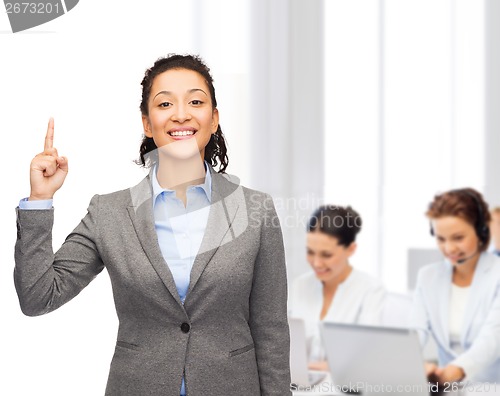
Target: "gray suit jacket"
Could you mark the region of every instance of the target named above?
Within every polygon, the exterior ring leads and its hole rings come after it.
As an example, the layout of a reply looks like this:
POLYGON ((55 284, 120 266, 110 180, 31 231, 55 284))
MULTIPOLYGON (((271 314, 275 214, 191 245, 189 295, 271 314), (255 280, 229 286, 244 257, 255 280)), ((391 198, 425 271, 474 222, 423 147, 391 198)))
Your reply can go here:
POLYGON ((154 225, 150 176, 133 188, 92 198, 87 214, 54 255, 52 247, 53 210, 17 210, 18 237, 16 242, 14 279, 22 311, 27 315, 40 315, 54 310, 73 298, 105 267, 110 275, 119 323, 116 347, 111 364, 106 393, 110 396, 178 396, 184 374, 188 396, 223 395, 290 395, 289 350, 289 336, 286 305, 287 297, 285 261, 281 230, 272 201, 268 195, 239 186, 223 175, 212 173, 212 199, 207 226, 200 250, 193 265, 188 293, 184 305, 180 301, 172 275, 161 253, 154 225))

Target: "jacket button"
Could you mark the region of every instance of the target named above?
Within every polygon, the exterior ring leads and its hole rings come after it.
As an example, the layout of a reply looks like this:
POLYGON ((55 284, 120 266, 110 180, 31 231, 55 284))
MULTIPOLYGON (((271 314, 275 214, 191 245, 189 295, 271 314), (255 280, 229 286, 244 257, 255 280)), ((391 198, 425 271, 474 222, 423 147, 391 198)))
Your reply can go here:
POLYGON ((182 323, 181 327, 181 331, 184 333, 188 333, 190 330, 190 325, 187 323, 182 323))

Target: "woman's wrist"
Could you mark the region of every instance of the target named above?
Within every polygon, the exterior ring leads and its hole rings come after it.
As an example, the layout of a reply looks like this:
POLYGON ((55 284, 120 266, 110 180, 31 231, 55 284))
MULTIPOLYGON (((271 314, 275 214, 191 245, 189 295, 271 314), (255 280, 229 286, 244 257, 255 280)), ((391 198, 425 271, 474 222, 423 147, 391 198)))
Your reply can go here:
POLYGON ((48 195, 42 195, 30 194, 29 198, 28 196, 28 201, 45 200, 52 200, 53 198, 53 194, 52 196, 48 195))

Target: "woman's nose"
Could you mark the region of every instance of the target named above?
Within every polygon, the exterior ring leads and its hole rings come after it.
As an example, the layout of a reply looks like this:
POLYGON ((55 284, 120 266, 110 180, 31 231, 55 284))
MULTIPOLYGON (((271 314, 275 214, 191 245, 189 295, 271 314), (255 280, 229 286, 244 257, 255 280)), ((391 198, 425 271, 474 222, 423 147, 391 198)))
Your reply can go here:
POLYGON ((175 108, 171 118, 173 120, 181 123, 192 118, 187 107, 183 105, 179 105, 175 107, 175 108))
POLYGON ((444 250, 446 254, 450 254, 455 253, 456 249, 456 247, 455 243, 451 242, 445 242, 444 245, 444 250))
POLYGON ((319 257, 315 256, 312 260, 312 264, 314 268, 320 268, 321 266, 321 261, 319 257))

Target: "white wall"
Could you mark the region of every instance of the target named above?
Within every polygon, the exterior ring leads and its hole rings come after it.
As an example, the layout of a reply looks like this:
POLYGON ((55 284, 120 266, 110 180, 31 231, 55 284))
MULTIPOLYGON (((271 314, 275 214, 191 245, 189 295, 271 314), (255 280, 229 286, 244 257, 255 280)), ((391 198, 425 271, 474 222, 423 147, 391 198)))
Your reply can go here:
POLYGON ((324 139, 323 78, 324 63, 323 52, 323 5, 322 1, 280 0, 270 2, 266 0, 251 1, 252 8, 251 55, 251 102, 253 106, 250 120, 252 161, 249 165, 251 172, 251 186, 269 193, 273 196, 281 221, 285 244, 289 280, 293 280, 296 275, 307 270, 304 241, 307 221, 311 213, 323 200, 324 161, 323 144, 324 139))
POLYGON ((381 12, 379 2, 369 0, 355 1, 339 1, 325 2, 325 34, 324 49, 325 55, 324 102, 325 110, 324 133, 325 137, 324 154, 325 161, 324 168, 325 201, 332 204, 351 205, 360 215, 363 223, 362 230, 357 238, 358 248, 351 260, 353 266, 377 276, 381 271, 380 263, 381 209, 381 196, 379 187, 383 184, 383 170, 380 165, 383 158, 383 137, 380 113, 382 102, 381 88, 382 66, 380 27, 381 12))
POLYGON ((500 206, 500 184, 498 181, 498 169, 500 169, 500 155, 498 155, 500 147, 500 112, 498 111, 500 103, 500 23, 498 22, 500 18, 500 2, 493 0, 486 0, 484 8, 485 12, 485 78, 486 101, 484 111, 485 115, 485 127, 486 131, 485 140, 485 194, 488 201, 492 206, 500 206))

